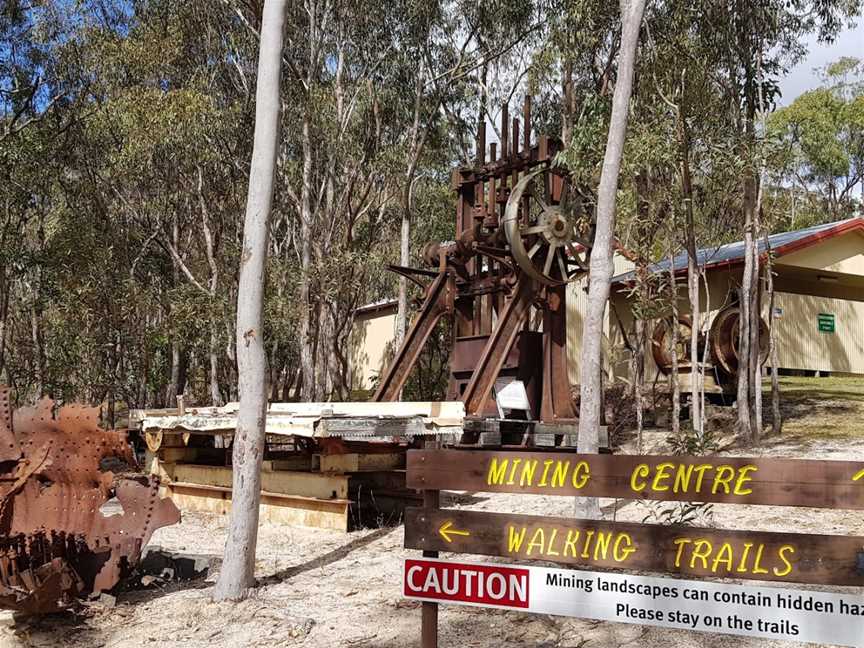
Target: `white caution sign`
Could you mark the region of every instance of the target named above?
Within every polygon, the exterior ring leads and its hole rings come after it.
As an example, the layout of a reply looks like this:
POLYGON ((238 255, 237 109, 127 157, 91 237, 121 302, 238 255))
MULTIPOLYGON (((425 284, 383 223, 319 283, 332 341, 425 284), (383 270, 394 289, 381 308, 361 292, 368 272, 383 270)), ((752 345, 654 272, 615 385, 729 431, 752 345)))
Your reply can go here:
POLYGON ((419 600, 511 609, 537 613, 782 640, 831 644, 864 648, 864 596, 859 592, 848 594, 749 586, 667 578, 515 565, 466 563, 424 559, 406 559, 402 590, 406 597, 419 600))

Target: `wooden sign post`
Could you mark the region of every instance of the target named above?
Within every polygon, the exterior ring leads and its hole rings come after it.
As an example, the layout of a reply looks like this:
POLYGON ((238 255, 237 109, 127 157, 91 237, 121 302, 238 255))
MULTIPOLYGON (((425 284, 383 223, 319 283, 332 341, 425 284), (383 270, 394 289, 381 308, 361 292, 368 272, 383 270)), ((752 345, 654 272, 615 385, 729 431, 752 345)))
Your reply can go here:
MULTIPOLYGON (((406 484, 425 493, 423 509, 407 509, 405 521, 405 548, 423 549, 424 557, 436 557, 442 551, 561 563, 588 569, 636 570, 686 576, 864 587, 864 537, 709 529, 684 526, 668 526, 443 509, 439 508, 439 490, 456 490, 677 501, 751 504, 864 510, 864 462, 748 458, 590 455, 568 453, 455 450, 420 450, 408 452, 406 484)), ((422 648, 437 648, 437 601, 415 593, 423 602, 422 648)), ((745 630, 733 625, 726 629, 735 634, 745 630)), ((462 593, 455 599, 445 599, 466 602, 462 593)), ((478 574, 479 567, 462 571, 478 574)), ((557 609, 551 602, 541 609, 557 609)), ((778 638, 795 638, 779 632, 778 638)), ((864 618, 864 599, 860 609, 864 618)))

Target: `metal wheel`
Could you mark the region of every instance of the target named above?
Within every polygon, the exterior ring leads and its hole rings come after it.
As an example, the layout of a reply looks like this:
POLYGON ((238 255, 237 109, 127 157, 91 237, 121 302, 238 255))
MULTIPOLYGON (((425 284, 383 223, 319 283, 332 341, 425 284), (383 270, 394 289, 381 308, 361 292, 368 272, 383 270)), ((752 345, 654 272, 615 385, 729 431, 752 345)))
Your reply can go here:
MULTIPOLYGON (((741 314, 739 306, 731 306, 718 313, 711 325, 710 335, 711 345, 710 351, 715 364, 727 374, 731 376, 736 374, 739 366, 740 332, 740 322, 741 314)), ((759 326, 760 363, 764 363, 768 352, 768 326, 760 316, 759 326)))
MULTIPOLYGON (((662 373, 668 375, 672 366, 672 358, 670 346, 672 327, 674 326, 673 319, 670 317, 657 323, 653 332, 651 342, 651 350, 655 363, 662 373)), ((678 336, 676 351, 679 367, 690 367, 690 345, 692 326, 692 321, 690 315, 682 314, 677 317, 678 336)))
POLYGON ((590 245, 581 238, 575 219, 568 216, 560 206, 551 204, 542 187, 538 187, 537 176, 550 172, 546 167, 522 176, 514 187, 508 199, 502 224, 513 257, 524 272, 537 281, 546 285, 557 285, 575 280, 587 272, 590 245))

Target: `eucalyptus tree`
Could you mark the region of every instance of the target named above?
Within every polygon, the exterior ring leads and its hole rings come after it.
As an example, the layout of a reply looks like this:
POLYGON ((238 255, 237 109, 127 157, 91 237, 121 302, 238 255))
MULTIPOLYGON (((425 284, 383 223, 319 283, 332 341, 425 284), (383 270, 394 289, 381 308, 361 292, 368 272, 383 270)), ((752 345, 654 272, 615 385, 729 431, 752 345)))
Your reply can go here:
POLYGON ((700 2, 695 26, 709 61, 715 62, 728 107, 728 118, 739 141, 742 226, 745 245, 745 263, 739 301, 742 315, 739 356, 745 359, 738 374, 738 422, 741 433, 753 440, 758 440, 762 425, 758 401, 761 396, 759 323, 760 315, 758 238, 761 230, 758 203, 761 193, 760 172, 764 134, 757 130, 757 115, 772 109, 778 92, 778 78, 807 52, 802 38, 811 32, 820 41, 830 41, 847 20, 856 14, 860 3, 856 0, 821 0, 817 2, 788 2, 777 0, 755 3, 738 0, 732 3, 700 2))
POLYGON ((273 199, 276 162, 278 153, 283 27, 288 0, 266 0, 263 10, 256 94, 255 136, 244 225, 243 251, 240 257, 237 315, 237 347, 240 402, 233 446, 232 512, 221 572, 214 591, 215 600, 239 600, 245 598, 253 582, 261 492, 261 467, 264 454, 267 405, 267 377, 263 322, 263 307, 267 253, 269 248, 270 216, 273 199))
MULTIPOLYGON (((598 192, 595 240, 590 259, 588 305, 584 320, 580 376, 581 397, 580 403, 578 443, 581 452, 598 453, 602 392, 602 342, 604 317, 614 268, 612 259, 613 251, 616 202, 620 167, 626 135, 637 49, 645 4, 644 0, 621 0, 621 43, 606 147, 598 192)), ((577 514, 594 519, 600 515, 598 501, 592 498, 577 501, 577 514)))
POLYGON ((789 184, 819 212, 826 207, 831 219, 836 220, 847 217, 856 211, 856 192, 861 191, 864 195, 864 64, 858 59, 847 57, 827 66, 823 73, 823 82, 820 87, 806 92, 772 114, 768 124, 768 136, 773 146, 771 164, 776 182, 789 184))

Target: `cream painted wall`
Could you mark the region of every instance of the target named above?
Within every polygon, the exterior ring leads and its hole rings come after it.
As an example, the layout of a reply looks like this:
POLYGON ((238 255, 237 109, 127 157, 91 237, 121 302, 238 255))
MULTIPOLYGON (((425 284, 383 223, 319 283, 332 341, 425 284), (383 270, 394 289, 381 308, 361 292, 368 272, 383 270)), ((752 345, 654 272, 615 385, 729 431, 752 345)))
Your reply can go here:
POLYGON ((351 390, 370 390, 373 386, 373 379, 386 369, 386 365, 393 353, 393 342, 395 338, 396 322, 395 308, 366 315, 362 315, 355 320, 350 342, 351 348, 350 364, 351 368, 351 390))
POLYGON ((784 265, 859 276, 864 276, 864 233, 853 231, 781 257, 778 261, 784 265))
MULTIPOLYGON (((579 385, 580 375, 583 323, 584 315, 587 311, 587 291, 588 281, 585 277, 579 281, 571 283, 567 289, 567 339, 568 375, 572 385, 579 385)), ((616 252, 613 259, 614 265, 614 276, 628 272, 635 267, 634 263, 616 252)), ((607 357, 610 346, 610 332, 615 324, 614 319, 610 319, 610 311, 607 307, 606 320, 604 326, 605 339, 604 348, 607 357)))
POLYGON ((864 374, 864 302, 809 295, 777 293, 774 305, 782 310, 782 314, 775 320, 778 361, 781 368, 864 374), (818 331, 817 318, 820 313, 833 314, 835 318, 835 333, 818 331))

